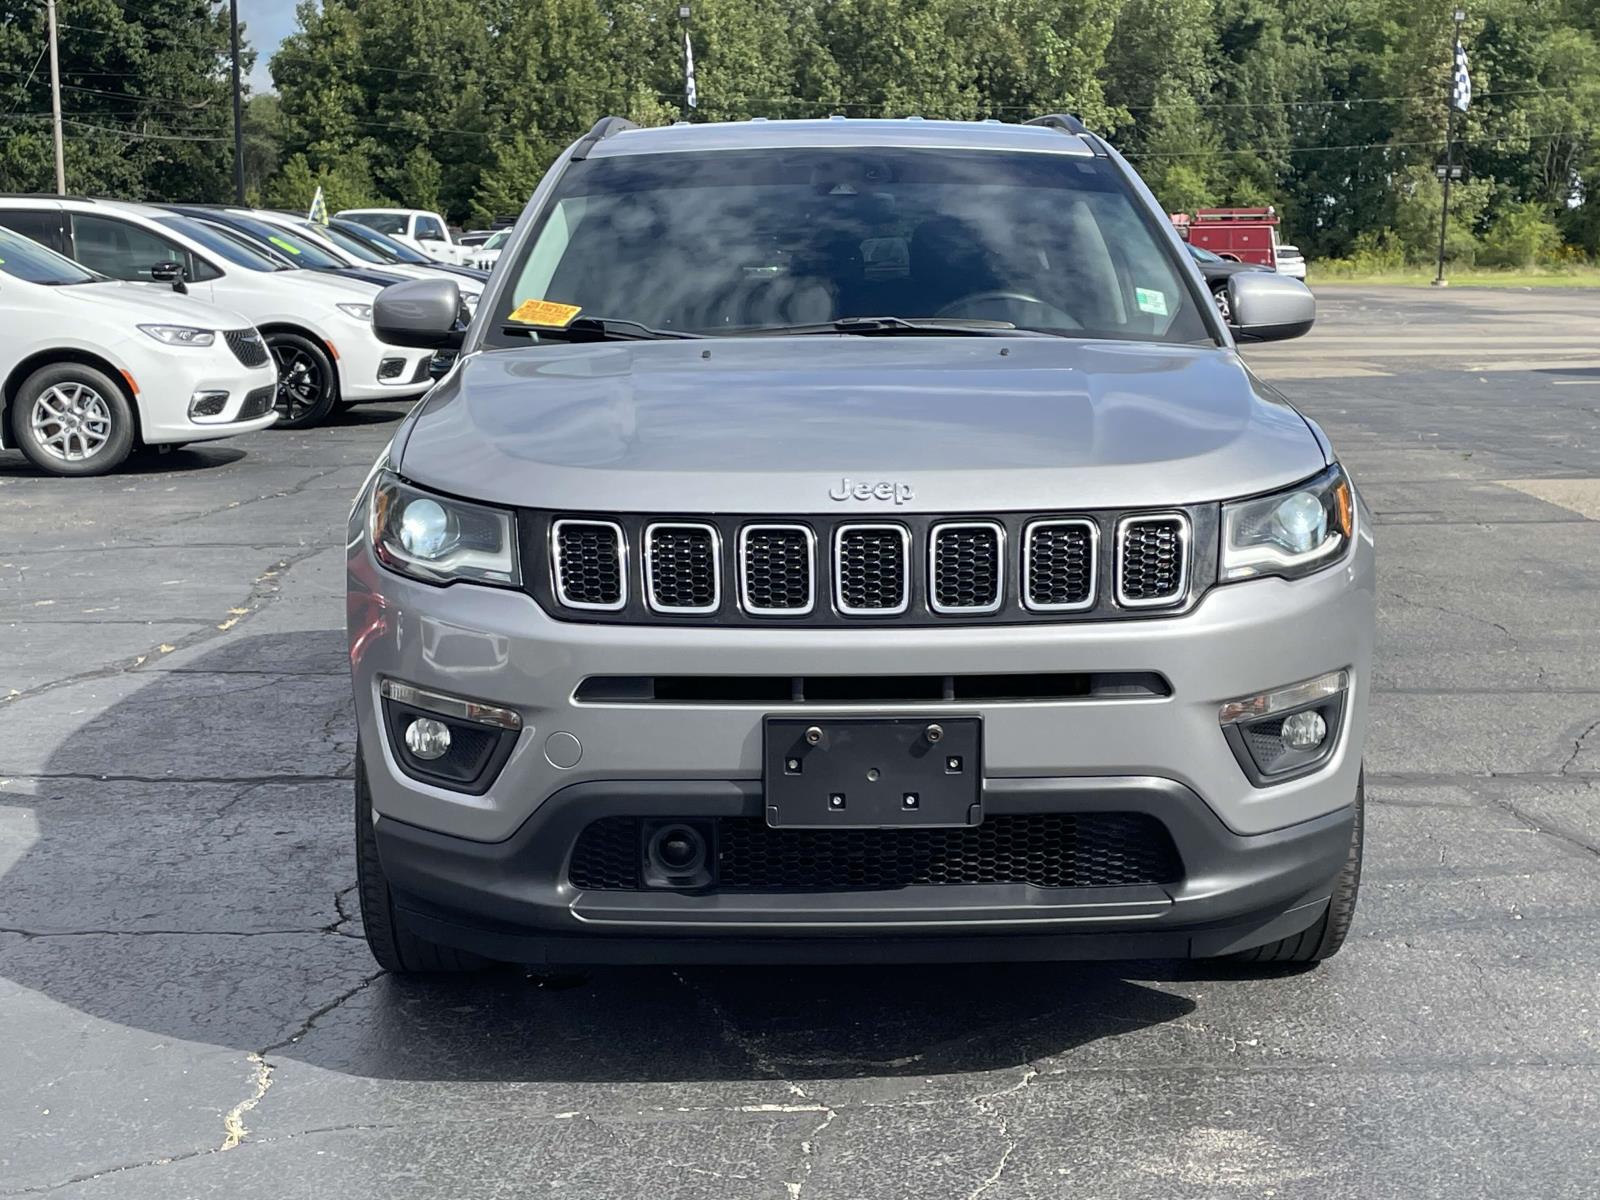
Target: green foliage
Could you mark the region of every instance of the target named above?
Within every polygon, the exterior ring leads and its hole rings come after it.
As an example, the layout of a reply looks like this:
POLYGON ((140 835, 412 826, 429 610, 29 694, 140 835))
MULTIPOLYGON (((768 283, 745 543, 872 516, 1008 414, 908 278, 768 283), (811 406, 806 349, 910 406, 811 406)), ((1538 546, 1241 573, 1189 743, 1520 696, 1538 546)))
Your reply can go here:
POLYGON ((1562 243, 1560 232, 1543 208, 1531 202, 1523 202, 1505 207, 1484 236, 1481 261, 1488 266, 1527 268, 1554 262, 1562 243))

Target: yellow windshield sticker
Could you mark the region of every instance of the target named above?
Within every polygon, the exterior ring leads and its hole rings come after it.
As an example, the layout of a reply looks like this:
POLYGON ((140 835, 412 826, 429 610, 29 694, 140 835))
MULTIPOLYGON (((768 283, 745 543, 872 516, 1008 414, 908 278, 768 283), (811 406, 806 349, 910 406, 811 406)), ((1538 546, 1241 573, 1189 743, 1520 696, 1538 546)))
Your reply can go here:
POLYGON ((268 239, 270 243, 290 254, 298 256, 302 252, 291 243, 275 235, 269 235, 268 239))
POLYGON ((516 323, 557 328, 564 328, 572 322, 581 310, 580 306, 566 304, 539 299, 530 299, 522 302, 510 313, 507 319, 516 323))

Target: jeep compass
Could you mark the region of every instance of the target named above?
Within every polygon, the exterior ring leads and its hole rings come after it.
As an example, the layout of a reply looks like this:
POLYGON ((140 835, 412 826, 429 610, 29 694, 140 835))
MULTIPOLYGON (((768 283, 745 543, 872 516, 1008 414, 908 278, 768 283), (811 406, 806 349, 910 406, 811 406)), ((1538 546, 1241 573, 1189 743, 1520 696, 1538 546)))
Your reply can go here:
POLYGON ((1357 896, 1362 834, 1362 760, 1374 625, 1372 522, 1320 429, 1249 372, 1235 344, 1306 333, 1316 306, 1299 281, 1247 272, 1229 281, 1229 326, 1152 195, 1116 150, 1068 116, 1019 125, 908 120, 758 121, 645 129, 608 117, 561 155, 530 200, 467 329, 452 280, 402 282, 378 296, 373 324, 394 345, 461 351, 457 364, 399 428, 356 500, 348 538, 348 633, 358 727, 356 834, 364 930, 379 964, 392 971, 448 970, 502 960, 542 968, 628 962, 902 962, 1236 956, 1259 962, 1316 963, 1344 941, 1357 896))

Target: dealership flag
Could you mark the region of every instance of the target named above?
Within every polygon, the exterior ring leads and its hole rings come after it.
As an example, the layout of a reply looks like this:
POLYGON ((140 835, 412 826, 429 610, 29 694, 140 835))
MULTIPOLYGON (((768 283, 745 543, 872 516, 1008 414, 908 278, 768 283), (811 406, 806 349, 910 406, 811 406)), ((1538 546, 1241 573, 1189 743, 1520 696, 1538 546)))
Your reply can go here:
POLYGON ((1451 104, 1454 109, 1464 113, 1468 111, 1472 96, 1472 87, 1468 67, 1468 61, 1465 49, 1458 41, 1455 46, 1451 104))
POLYGON ((328 225, 328 216, 322 187, 318 185, 308 215, 309 220, 317 224, 328 225))
POLYGON ((697 108, 697 91, 692 46, 689 35, 686 29, 685 34, 685 96, 687 107, 692 108, 697 108))

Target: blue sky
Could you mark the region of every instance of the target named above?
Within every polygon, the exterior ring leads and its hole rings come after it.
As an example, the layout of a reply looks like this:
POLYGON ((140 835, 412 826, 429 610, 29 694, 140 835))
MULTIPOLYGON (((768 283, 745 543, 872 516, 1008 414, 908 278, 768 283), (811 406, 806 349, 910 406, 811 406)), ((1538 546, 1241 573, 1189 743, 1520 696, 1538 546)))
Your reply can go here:
POLYGON ((267 65, 273 52, 284 37, 294 30, 296 0, 240 0, 240 22, 246 26, 246 39, 257 52, 256 66, 250 76, 250 85, 256 92, 270 89, 270 77, 267 65))

